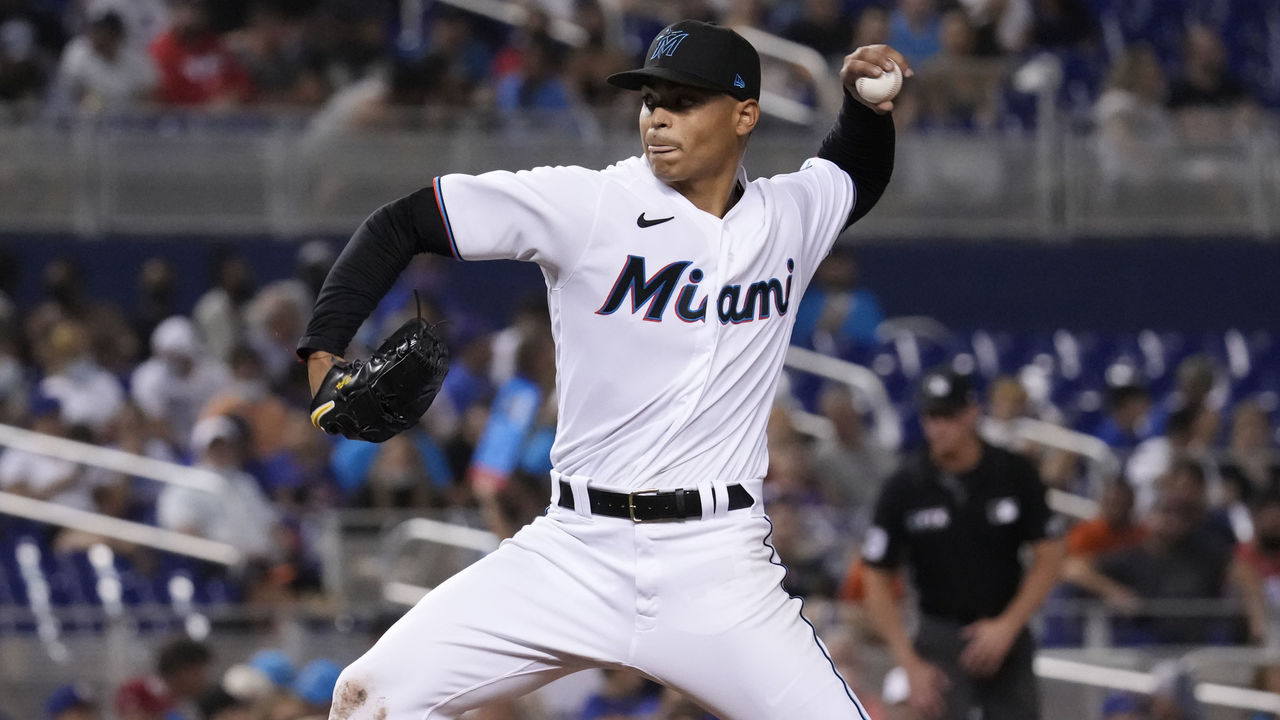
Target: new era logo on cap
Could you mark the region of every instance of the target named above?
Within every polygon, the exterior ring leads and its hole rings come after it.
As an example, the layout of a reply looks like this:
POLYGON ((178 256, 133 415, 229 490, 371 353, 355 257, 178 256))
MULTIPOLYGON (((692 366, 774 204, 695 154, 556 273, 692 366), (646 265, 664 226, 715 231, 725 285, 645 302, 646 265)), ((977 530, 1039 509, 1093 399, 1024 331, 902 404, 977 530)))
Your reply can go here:
POLYGON ((656 40, 654 49, 649 59, 652 60, 662 56, 672 56, 683 41, 689 36, 689 32, 671 32, 666 35, 656 40))

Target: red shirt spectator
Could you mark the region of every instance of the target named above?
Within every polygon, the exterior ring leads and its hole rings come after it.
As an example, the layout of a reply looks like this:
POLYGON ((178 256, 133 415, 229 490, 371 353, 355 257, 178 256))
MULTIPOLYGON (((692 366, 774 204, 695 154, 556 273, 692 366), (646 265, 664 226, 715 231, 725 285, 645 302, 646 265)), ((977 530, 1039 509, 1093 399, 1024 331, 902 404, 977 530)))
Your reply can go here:
POLYGON ((157 95, 160 102, 173 105, 203 105, 213 103, 236 103, 248 100, 251 93, 251 83, 248 75, 231 54, 220 37, 209 28, 207 12, 200 2, 182 2, 174 5, 171 27, 152 42, 150 52, 160 78, 157 95))

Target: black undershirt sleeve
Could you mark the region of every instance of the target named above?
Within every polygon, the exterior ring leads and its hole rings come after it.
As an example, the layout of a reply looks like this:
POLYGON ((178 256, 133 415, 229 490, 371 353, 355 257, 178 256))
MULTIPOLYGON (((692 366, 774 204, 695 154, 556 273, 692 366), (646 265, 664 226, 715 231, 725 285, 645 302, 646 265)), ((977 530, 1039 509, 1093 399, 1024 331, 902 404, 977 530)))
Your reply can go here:
POLYGON ((850 176, 856 189, 855 204, 845 224, 846 228, 866 214, 877 202, 887 186, 893 170, 895 145, 895 130, 891 114, 878 114, 855 99, 845 89, 843 105, 834 126, 820 146, 817 156, 835 163, 850 176))
POLYGON ((433 184, 383 206, 370 215, 357 229, 326 277, 318 296, 312 316, 297 346, 297 354, 305 360, 313 351, 324 351, 339 355, 343 354, 354 335, 411 260, 414 254, 425 252, 453 256, 452 247, 433 184))

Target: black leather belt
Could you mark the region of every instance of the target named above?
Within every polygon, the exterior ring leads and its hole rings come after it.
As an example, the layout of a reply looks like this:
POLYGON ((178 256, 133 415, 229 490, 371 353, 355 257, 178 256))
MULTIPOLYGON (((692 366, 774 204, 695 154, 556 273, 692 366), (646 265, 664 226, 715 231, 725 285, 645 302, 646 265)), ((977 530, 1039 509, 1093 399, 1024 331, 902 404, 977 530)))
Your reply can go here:
MULTIPOLYGON (((628 493, 613 492, 589 487, 587 490, 592 514, 620 518, 628 518, 635 522, 643 522, 684 519, 702 516, 701 496, 698 490, 679 490, 669 491, 645 490, 628 493)), ((728 510, 735 510, 750 507, 755 503, 750 493, 739 484, 728 485, 728 510)), ((560 480, 559 506, 568 509, 575 509, 575 502, 571 486, 567 481, 560 480)))

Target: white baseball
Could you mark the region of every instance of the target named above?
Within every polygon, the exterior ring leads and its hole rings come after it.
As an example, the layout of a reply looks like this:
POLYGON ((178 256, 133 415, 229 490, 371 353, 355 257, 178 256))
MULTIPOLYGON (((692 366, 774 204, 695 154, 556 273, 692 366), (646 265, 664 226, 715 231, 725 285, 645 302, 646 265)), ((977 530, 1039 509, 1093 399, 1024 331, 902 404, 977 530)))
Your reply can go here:
POLYGON ((902 87, 903 77, 902 71, 893 61, 889 60, 893 70, 884 72, 878 77, 859 77, 855 83, 855 88, 859 95, 868 102, 878 104, 890 100, 896 96, 902 87))

